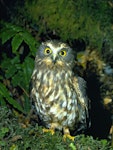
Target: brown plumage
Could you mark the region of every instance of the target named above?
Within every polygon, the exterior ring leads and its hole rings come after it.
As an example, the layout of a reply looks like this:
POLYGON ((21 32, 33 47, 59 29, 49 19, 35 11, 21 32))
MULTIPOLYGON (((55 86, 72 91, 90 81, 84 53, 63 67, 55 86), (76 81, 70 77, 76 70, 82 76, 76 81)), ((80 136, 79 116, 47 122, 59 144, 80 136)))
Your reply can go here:
POLYGON ((54 41, 48 41, 41 44, 36 55, 35 63, 35 67, 32 76, 32 84, 31 95, 32 101, 33 101, 37 111, 37 114, 44 124, 46 128, 53 129, 63 130, 65 135, 66 134, 70 134, 70 130, 74 130, 78 131, 87 128, 87 120, 89 116, 88 113, 88 99, 86 93, 86 82, 82 78, 75 76, 73 70, 75 58, 74 52, 67 44, 52 40, 54 41))

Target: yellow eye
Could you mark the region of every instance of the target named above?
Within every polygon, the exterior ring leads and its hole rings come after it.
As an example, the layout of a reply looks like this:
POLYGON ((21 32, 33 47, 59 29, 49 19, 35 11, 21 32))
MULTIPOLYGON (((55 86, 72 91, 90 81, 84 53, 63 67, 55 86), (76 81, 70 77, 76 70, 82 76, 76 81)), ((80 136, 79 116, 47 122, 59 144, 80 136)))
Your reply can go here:
POLYGON ((46 48, 44 51, 45 54, 48 55, 53 52, 52 51, 50 48, 46 48))
POLYGON ((62 50, 59 52, 59 56, 60 55, 65 57, 67 54, 68 53, 64 50, 62 50))

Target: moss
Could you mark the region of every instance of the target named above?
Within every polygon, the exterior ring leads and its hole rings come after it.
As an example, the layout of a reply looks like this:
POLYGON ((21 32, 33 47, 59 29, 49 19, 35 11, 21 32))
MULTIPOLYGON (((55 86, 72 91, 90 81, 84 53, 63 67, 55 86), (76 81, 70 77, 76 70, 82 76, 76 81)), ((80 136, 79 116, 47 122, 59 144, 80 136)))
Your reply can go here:
POLYGON ((77 135, 74 142, 71 141, 67 139, 66 141, 63 140, 62 135, 61 133, 57 131, 54 135, 52 135, 48 133, 43 133, 42 131, 42 127, 37 124, 33 125, 29 124, 29 126, 25 128, 24 129, 20 122, 19 124, 18 118, 16 118, 13 112, 9 109, 3 108, 3 106, 0 110, 0 121, 1 119, 0 126, 0 149, 5 150, 29 150, 53 150, 51 149, 58 150, 89 150, 89 149, 93 150, 97 149, 102 150, 108 150, 108 149, 112 150, 112 149, 109 144, 110 144, 107 140, 103 139, 104 140, 97 140, 99 139, 94 140, 92 136, 86 136, 82 134, 83 135, 77 135))

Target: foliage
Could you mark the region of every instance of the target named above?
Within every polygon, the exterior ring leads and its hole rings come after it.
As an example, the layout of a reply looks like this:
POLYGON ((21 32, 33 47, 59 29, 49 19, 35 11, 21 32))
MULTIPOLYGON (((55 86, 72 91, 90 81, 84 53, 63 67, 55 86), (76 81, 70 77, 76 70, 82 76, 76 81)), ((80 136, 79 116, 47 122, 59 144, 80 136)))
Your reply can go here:
MULTIPOLYGON (((74 43, 74 48, 77 49, 76 40, 80 41, 79 45, 79 49, 82 49, 82 40, 85 44, 85 47, 89 45, 91 52, 93 47, 94 51, 102 49, 103 42, 105 42, 104 49, 105 49, 104 56, 106 60, 111 62, 109 64, 113 66, 112 60, 113 56, 113 22, 113 2, 110 0, 105 0, 101 1, 97 0, 93 1, 94 0, 72 0, 68 1, 64 0, 47 0, 49 1, 40 0, 36 1, 36 0, 17 1, 13 0, 10 4, 7 0, 5 1, 1 1, 0 3, 6 4, 6 9, 4 6, 0 9, 9 10, 1 14, 7 13, 7 17, 1 19, 7 22, 1 22, 1 30, 0 37, 1 41, 0 60, 0 106, 7 106, 11 108, 15 109, 24 114, 28 114, 30 110, 29 85, 32 72, 34 64, 34 57, 37 50, 36 47, 38 46, 39 42, 47 39, 56 38, 68 42, 72 47, 72 43, 74 43), (108 42, 106 45, 106 41, 108 42)), ((51 150, 54 144, 57 149, 77 149, 86 148, 86 144, 93 149, 98 149, 103 146, 107 149, 108 144, 106 140, 100 141, 95 140, 91 137, 78 136, 77 143, 64 143, 59 135, 59 133, 52 137, 49 135, 43 135, 42 130, 38 126, 33 130, 36 132, 31 135, 27 133, 31 130, 32 126, 23 130, 18 124, 17 121, 11 119, 11 121, 6 118, 8 126, 4 126, 3 123, 0 129, 0 137, 3 143, 2 147, 8 149, 10 146, 10 150, 19 149, 29 149, 35 146, 47 149, 47 147, 51 146, 51 150), (15 143, 7 140, 11 139, 8 136, 9 132, 12 139, 16 135, 17 135, 15 143), (17 136, 21 134, 23 139, 17 136), (53 139, 52 143, 48 142, 53 139), (38 134, 37 136, 36 131, 38 134)), ((83 68, 87 73, 89 75, 94 75, 94 67, 98 72, 98 68, 100 65, 100 61, 96 61, 99 57, 90 55, 86 56, 78 58, 83 68), (85 58, 91 59, 96 62, 96 67, 86 61, 84 64, 85 58), (88 66, 89 65, 92 69, 89 69, 88 66)), ((110 85, 105 75, 104 84, 106 80, 106 82, 104 90, 112 92, 108 89, 112 89, 110 88, 106 89, 106 87, 110 85)), ((92 93, 89 91, 92 96, 94 95, 99 96, 93 88, 92 93)), ((97 97, 94 100, 97 107, 97 97)), ((79 69, 82 73, 82 69, 78 67, 78 71, 79 69)), ((9 116, 6 112, 7 118, 9 116)), ((94 83, 95 86, 95 81, 93 77, 94 83)), ((83 51, 83 56, 87 51, 84 53, 83 51)), ((92 88, 92 83, 90 83, 92 88)))
MULTIPOLYGON (((1 69, 1 73, 0 78, 2 81, 2 83, 0 83, 0 96, 1 100, 0 102, 2 105, 6 105, 6 101, 10 104, 15 108, 24 113, 28 112, 30 110, 29 93, 29 88, 30 78, 32 73, 33 67, 34 58, 31 58, 35 55, 36 49, 36 43, 35 39, 31 36, 31 34, 27 32, 27 31, 20 27, 13 25, 9 23, 3 23, 2 26, 3 27, 1 31, 0 37, 2 40, 2 44, 4 44, 7 42, 7 45, 10 44, 11 44, 11 51, 9 47, 5 53, 2 52, 2 59, 0 69, 1 69), (25 58, 23 59, 20 57, 24 54, 22 53, 26 54, 25 58), (27 49, 26 50, 25 46, 28 45, 27 49), (23 92, 19 93, 20 89, 23 92), (8 55, 6 55, 6 53, 8 53, 10 54, 8 55), (21 103, 22 105, 18 104, 21 103), (28 50, 29 48, 29 52, 28 50)), ((3 50, 7 49, 6 48, 8 46, 5 45, 5 49, 2 47, 3 50)))
POLYGON ((35 30, 38 35, 39 36, 43 36, 42 38, 46 39, 47 38, 51 38, 55 36, 58 37, 64 41, 69 41, 69 42, 73 41, 77 39, 85 41, 86 45, 97 48, 100 50, 102 46, 102 44, 104 40, 108 40, 113 47, 112 40, 113 42, 113 17, 112 19, 113 13, 113 6, 112 2, 105 0, 101 1, 87 0, 81 1, 83 0, 72 0, 68 1, 62 0, 55 1, 55 0, 44 1, 40 0, 36 1, 37 0, 26 0, 23 9, 19 8, 18 12, 19 14, 23 13, 22 15, 31 23, 28 23, 32 30, 35 30))
POLYGON ((42 131, 42 127, 39 127, 37 124, 35 127, 30 124, 27 128, 23 128, 20 121, 20 123, 19 124, 17 119, 11 111, 12 110, 7 109, 4 107, 3 106, 0 110, 0 134, 0 149, 5 150, 9 149, 10 150, 21 150, 19 149, 28 150, 26 149, 32 150, 36 150, 34 149, 40 150, 45 149, 50 150, 54 149, 55 150, 93 150, 97 149, 102 150, 111 150, 113 149, 109 146, 109 142, 106 140, 97 140, 99 139, 94 140, 93 137, 89 136, 80 135, 76 136, 75 141, 73 142, 67 139, 65 142, 63 139, 61 133, 57 132, 53 135, 51 135, 48 133, 43 133, 42 131))
MULTIPOLYGON (((90 0, 86 1, 76 1, 72 0, 68 1, 60 0, 56 1, 52 0, 46 1, 39 0, 39 1, 34 0, 30 1, 28 0, 24 2, 18 1, 14 4, 16 9, 13 9, 12 13, 8 16, 11 23, 6 22, 2 22, 1 26, 1 30, 0 37, 2 39, 1 54, 1 67, 0 65, 1 72, 0 79, 2 82, 0 88, 1 105, 6 105, 6 101, 7 102, 17 109, 22 112, 28 112, 30 108, 29 99, 29 86, 30 78, 32 71, 33 67, 33 63, 36 50, 36 39, 41 40, 54 37, 54 35, 59 38, 63 41, 67 41, 70 43, 77 39, 85 41, 85 45, 88 45, 92 47, 98 47, 99 49, 102 47, 102 43, 106 38, 112 46, 113 41, 112 26, 113 21, 112 16, 112 1, 111 3, 106 0, 102 1, 95 1, 90 0)), ((9 6, 12 8, 12 5, 9 6)))
POLYGON ((28 44, 29 47, 31 51, 32 56, 33 55, 36 53, 34 53, 36 49, 35 46, 36 46, 36 42, 34 38, 25 30, 19 26, 13 25, 10 23, 1 22, 3 23, 1 24, 3 28, 2 28, 1 32, 0 37, 2 40, 2 44, 3 44, 8 41, 8 40, 12 38, 12 43, 11 41, 12 48, 12 52, 17 54, 17 51, 19 47, 22 43, 23 41, 27 44, 28 44))

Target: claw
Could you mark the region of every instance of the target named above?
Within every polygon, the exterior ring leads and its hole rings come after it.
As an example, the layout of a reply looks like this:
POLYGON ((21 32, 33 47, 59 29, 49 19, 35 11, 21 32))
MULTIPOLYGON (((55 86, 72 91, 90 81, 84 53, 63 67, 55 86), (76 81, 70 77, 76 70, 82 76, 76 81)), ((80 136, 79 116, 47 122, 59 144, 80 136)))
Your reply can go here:
POLYGON ((48 129, 44 128, 43 131, 43 132, 48 133, 48 132, 52 134, 52 135, 56 132, 52 129, 48 129))
POLYGON ((63 138, 65 142, 67 137, 69 139, 73 141, 74 141, 75 137, 70 135, 70 132, 68 128, 64 127, 63 130, 64 130, 64 134, 63 138))
POLYGON ((63 138, 65 142, 67 138, 73 141, 74 141, 75 137, 70 135, 71 134, 64 134, 63 138))

